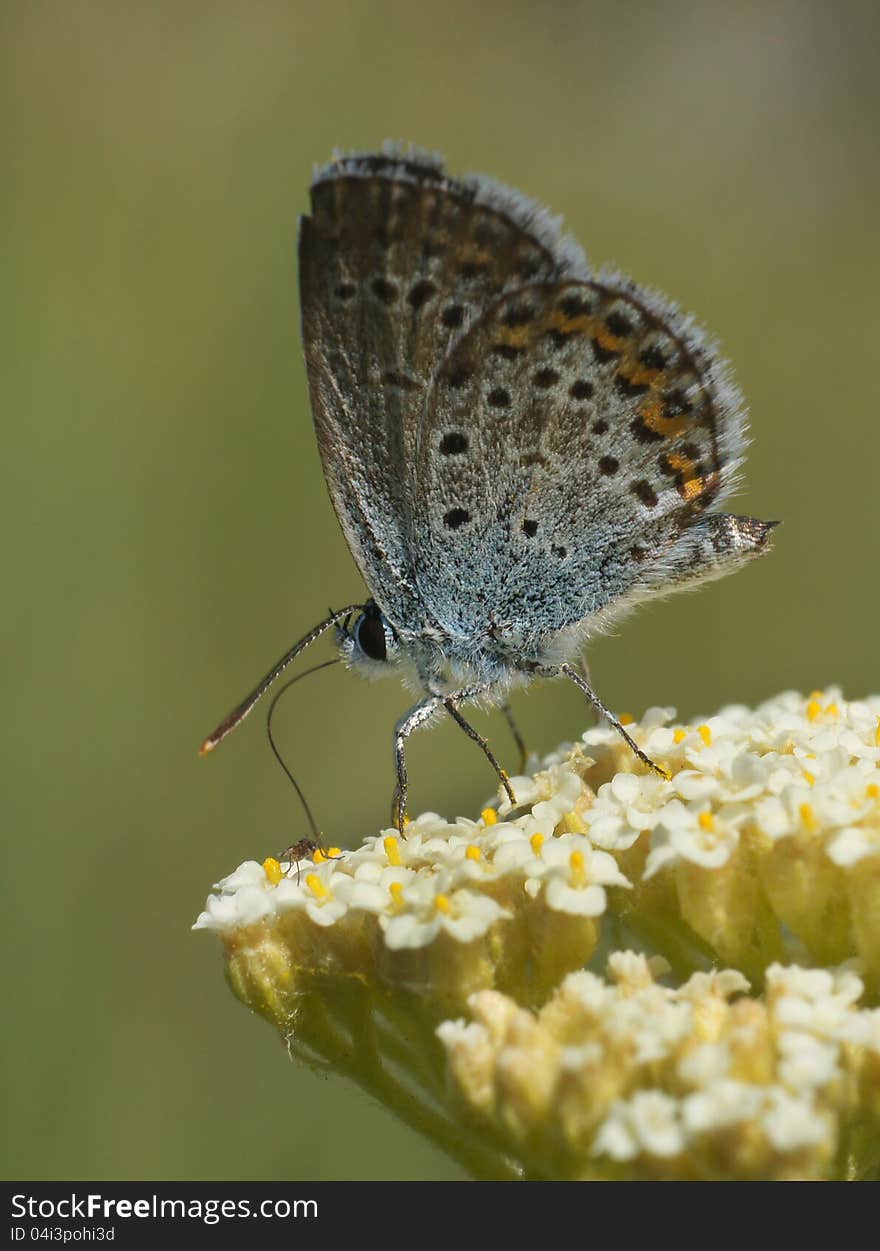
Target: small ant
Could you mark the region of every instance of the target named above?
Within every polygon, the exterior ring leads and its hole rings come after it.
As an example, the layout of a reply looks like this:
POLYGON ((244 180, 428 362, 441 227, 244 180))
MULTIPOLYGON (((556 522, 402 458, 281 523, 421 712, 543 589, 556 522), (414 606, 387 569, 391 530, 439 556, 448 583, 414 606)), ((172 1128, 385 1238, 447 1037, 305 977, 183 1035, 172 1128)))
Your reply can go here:
POLYGON ((286 861, 289 865, 286 876, 289 876, 292 869, 296 865, 298 883, 301 875, 302 861, 313 858, 316 852, 320 853, 323 858, 329 860, 339 859, 342 855, 341 851, 334 855, 329 853, 316 839, 303 837, 280 853, 275 857, 279 862, 286 861))

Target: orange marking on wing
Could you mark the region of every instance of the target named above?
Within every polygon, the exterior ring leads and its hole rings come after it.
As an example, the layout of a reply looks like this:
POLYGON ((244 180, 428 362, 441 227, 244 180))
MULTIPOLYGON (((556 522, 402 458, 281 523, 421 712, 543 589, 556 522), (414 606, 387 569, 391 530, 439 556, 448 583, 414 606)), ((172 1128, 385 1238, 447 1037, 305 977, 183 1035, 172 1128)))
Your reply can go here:
POLYGON ((507 345, 515 347, 527 347, 536 336, 533 326, 527 325, 522 325, 513 327, 505 327, 500 331, 501 337, 500 341, 507 345))
POLYGON ((717 472, 712 472, 704 476, 696 476, 689 480, 683 482, 678 489, 686 501, 691 502, 705 495, 713 496, 717 490, 719 482, 719 476, 717 472))
POLYGON ((603 349, 617 353, 621 351, 621 345, 623 341, 619 337, 612 334, 599 323, 592 336, 603 349))
POLYGON ((662 402, 652 399, 643 404, 639 411, 640 415, 647 426, 656 433, 668 437, 674 437, 690 428, 691 423, 690 417, 686 415, 671 417, 664 416, 662 402))
POLYGON ((656 386, 664 377, 663 372, 657 369, 639 366, 638 362, 631 363, 624 358, 618 367, 618 372, 629 382, 638 386, 656 386))
POLYGON ((697 474, 695 462, 683 454, 672 452, 667 455, 667 461, 670 467, 679 477, 677 488, 684 499, 690 501, 700 496, 705 488, 704 480, 697 474))
POLYGON ((675 472, 680 473, 686 478, 695 476, 695 463, 687 456, 682 453, 676 452, 669 452, 666 458, 670 466, 675 472))
POLYGON ((550 329, 557 329, 563 331, 567 334, 582 333, 590 333, 593 320, 586 314, 582 314, 575 317, 569 317, 562 310, 554 309, 546 319, 545 326, 550 329))

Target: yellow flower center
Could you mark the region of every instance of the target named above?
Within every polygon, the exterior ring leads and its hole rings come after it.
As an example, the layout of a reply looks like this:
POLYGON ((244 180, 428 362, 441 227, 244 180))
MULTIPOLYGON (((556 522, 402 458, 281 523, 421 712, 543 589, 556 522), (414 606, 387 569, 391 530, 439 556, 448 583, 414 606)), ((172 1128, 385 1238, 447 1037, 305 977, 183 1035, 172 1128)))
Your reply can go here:
POLYGON ((800 804, 799 813, 802 821, 806 829, 810 832, 815 832, 819 827, 817 819, 813 807, 808 803, 800 804))
POLYGON ((321 878, 316 874, 312 873, 307 875, 306 880, 306 885, 312 892, 317 899, 322 902, 329 898, 330 894, 329 890, 321 878))
POLYGON ((571 882, 572 886, 580 888, 586 884, 586 871, 584 854, 580 851, 576 851, 571 854, 569 861, 571 872, 571 882))
POLYGON ((393 836, 387 836, 383 841, 383 847, 389 864, 395 867, 400 867, 402 864, 399 848, 399 842, 397 838, 393 836))
POLYGON ((435 909, 447 916, 451 911, 451 902, 448 896, 444 894, 438 894, 435 899, 435 909))
POLYGON ((469 845, 465 853, 467 859, 475 862, 481 860, 481 851, 479 847, 475 845, 469 845))
POLYGON ((542 833, 538 832, 531 836, 530 842, 534 855, 539 857, 545 840, 545 837, 542 833))
POLYGON ((497 823, 498 817, 496 811, 491 808, 484 808, 481 813, 481 818, 485 826, 491 826, 497 823))
POLYGON ((715 831, 715 818, 712 812, 704 811, 698 815, 698 822, 702 830, 707 833, 711 833, 715 831))
POLYGON ((272 886, 276 886, 283 877, 281 866, 278 860, 270 857, 264 860, 262 867, 269 882, 272 886))
POLYGON ((706 747, 711 746, 712 742, 712 732, 710 726, 703 724, 698 727, 698 732, 706 747))

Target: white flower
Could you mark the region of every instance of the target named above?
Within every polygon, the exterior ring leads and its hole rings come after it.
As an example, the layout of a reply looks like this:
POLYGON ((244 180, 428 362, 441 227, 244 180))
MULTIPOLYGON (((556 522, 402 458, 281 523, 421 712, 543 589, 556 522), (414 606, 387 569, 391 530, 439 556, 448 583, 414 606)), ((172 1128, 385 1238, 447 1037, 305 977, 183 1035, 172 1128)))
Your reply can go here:
MULTIPOLYGON (((573 764, 573 759, 569 757, 529 777, 520 775, 509 779, 511 787, 516 798, 516 808, 530 806, 533 815, 546 827, 546 833, 551 833, 560 820, 573 809, 583 791, 583 783, 573 764)), ((504 794, 498 809, 499 815, 504 816, 513 810, 509 800, 504 794)))
POLYGON ((780 1056, 778 1075, 782 1084, 792 1091, 823 1087, 842 1075, 839 1065, 839 1046, 835 1043, 823 1041, 806 1032, 790 1030, 782 1033, 778 1041, 780 1056))
POLYGON ((635 842, 643 831, 653 829, 659 817, 659 798, 670 791, 670 784, 654 774, 617 773, 611 781, 600 786, 595 800, 586 817, 590 839, 596 846, 609 850, 626 850, 635 842))
MULTIPOLYGON (((798 813, 776 796, 768 796, 755 806, 755 823, 761 833, 774 840, 790 836, 800 828, 801 820, 798 813)), ((806 802, 806 792, 802 792, 802 802, 806 802)))
POLYGON ((243 886, 234 894, 208 896, 206 909, 199 916, 193 927, 196 930, 214 930, 220 932, 254 924, 273 912, 273 907, 263 891, 253 886, 243 886))
POLYGON ((828 1125, 816 1108, 810 1095, 796 1097, 780 1088, 771 1088, 765 1102, 762 1123, 767 1137, 774 1149, 781 1153, 792 1152, 802 1148, 820 1144, 829 1137, 828 1125))
POLYGON ((847 826, 834 835, 826 845, 826 853, 833 862, 842 868, 849 868, 866 858, 880 855, 880 826, 864 827, 847 826))
POLYGON ((192 928, 196 930, 211 930, 222 932, 255 924, 275 911, 275 905, 270 893, 271 886, 263 866, 255 861, 245 861, 235 871, 219 881, 215 886, 222 894, 209 896, 205 910, 200 914, 192 928))
POLYGON ((546 823, 548 833, 552 833, 553 829, 568 813, 572 811, 583 793, 583 781, 569 762, 555 767, 549 771, 548 779, 551 793, 548 797, 537 802, 532 809, 532 815, 539 823, 546 823))
POLYGON ((768 1000, 780 1031, 798 1030, 807 1032, 817 1038, 838 1041, 850 1041, 855 1020, 852 1007, 862 994, 864 987, 860 978, 850 970, 803 969, 796 966, 785 967, 773 965, 768 968, 766 976, 768 1000))
POLYGON ((669 973, 671 967, 664 957, 657 955, 649 957, 641 952, 626 950, 612 953, 608 959, 608 973, 617 985, 626 991, 643 990, 652 986, 657 979, 669 973))
POLYGON ((644 733, 648 735, 656 728, 666 726, 676 716, 676 708, 669 706, 650 706, 641 719, 641 727, 644 733))
POLYGON ((605 1032, 615 1047, 625 1046, 639 1064, 647 1064, 667 1058, 690 1033, 693 1027, 694 1014, 690 1004, 674 1001, 665 994, 662 987, 655 986, 650 989, 622 1000, 615 1000, 605 1023, 605 1032))
POLYGON ((251 886, 266 889, 269 884, 263 865, 253 860, 244 862, 234 871, 216 883, 216 888, 226 894, 233 894, 240 889, 251 886))
POLYGON ((739 841, 738 826, 742 821, 742 816, 724 819, 707 811, 696 811, 673 799, 663 808, 660 820, 652 836, 652 847, 646 863, 644 878, 648 879, 661 870, 681 860, 686 860, 705 868, 719 868, 728 862, 739 841))
MULTIPOLYGON (((541 799, 542 791, 539 782, 539 774, 530 776, 524 775, 517 775, 509 778, 510 785, 516 799, 516 807, 529 807, 541 799)), ((515 809, 504 792, 498 808, 499 815, 503 816, 515 809)))
POLYGON ((724 999, 728 999, 736 995, 748 992, 751 983, 737 970, 731 969, 721 969, 708 972, 700 971, 694 972, 676 993, 677 998, 698 1004, 714 996, 724 999))
POLYGON ((864 991, 864 985, 857 973, 847 966, 837 969, 824 969, 804 968, 797 965, 784 966, 773 963, 767 970, 766 977, 768 988, 775 995, 796 996, 817 1005, 834 1000, 839 1000, 846 1006, 850 1006, 860 998, 864 991))
MULTIPOLYGON (((528 836, 524 827, 505 829, 499 837, 492 853, 492 862, 496 870, 502 874, 513 874, 527 879, 530 875, 535 862, 540 860, 542 849, 547 839, 540 831, 536 830, 528 836)), ((524 821, 523 826, 527 828, 530 823, 524 821)))
POLYGON ((643 1154, 672 1159, 685 1150, 685 1139, 680 1122, 678 1101, 662 1092, 649 1090, 637 1092, 629 1101, 619 1101, 613 1104, 609 1115, 597 1133, 593 1148, 594 1154, 606 1154, 618 1161, 625 1162, 643 1154))
POLYGON ((684 1097, 682 1109, 682 1118, 684 1126, 689 1135, 701 1135, 751 1120, 758 1114, 763 1102, 763 1088, 723 1077, 706 1083, 706 1088, 684 1097))
POLYGON ((592 1016, 600 1014, 606 1001, 610 996, 609 989, 600 977, 586 970, 580 970, 567 975, 561 984, 561 988, 567 999, 576 1002, 592 1016))
MULTIPOLYGON (((678 1075, 688 1086, 705 1087, 726 1077, 730 1069, 731 1059, 729 1047, 725 1044, 717 1043, 704 1043, 686 1052, 679 1062, 677 1068, 678 1075)), ((687 1114, 687 1103, 684 1110, 687 1114)))
POLYGON ((415 870, 402 866, 385 866, 375 875, 358 875, 354 880, 348 899, 350 910, 365 912, 377 915, 395 915, 400 909, 400 901, 403 891, 419 880, 419 875, 415 870))
POLYGON ((419 877, 400 891, 400 910, 393 915, 381 914, 379 919, 388 947, 394 950, 423 947, 431 943, 440 932, 445 932, 458 941, 468 943, 484 935, 497 920, 511 915, 494 900, 488 896, 464 889, 455 890, 447 894, 442 888, 445 884, 441 875, 419 877))
POLYGON ((543 883, 545 901, 552 910, 576 915, 599 916, 606 910, 605 886, 611 885, 629 887, 629 881, 621 872, 612 856, 605 852, 593 850, 589 839, 582 835, 569 834, 543 841, 537 854, 523 864, 526 874, 525 889, 533 897, 537 896, 543 883))
MULTIPOLYGON (((305 911, 313 923, 321 927, 328 927, 339 921, 348 910, 348 902, 355 884, 354 879, 336 870, 336 862, 326 860, 304 876, 302 884, 295 884, 301 889, 305 911)), ((281 898, 285 902, 293 902, 293 894, 285 891, 281 898)), ((276 890, 280 889, 285 885, 282 881, 276 890)), ((288 879, 288 886, 294 886, 293 882, 288 879)))
POLYGON ((682 799, 686 801, 699 801, 707 805, 709 801, 719 799, 723 793, 720 780, 712 774, 707 774, 694 769, 685 769, 679 771, 672 780, 671 789, 682 799))

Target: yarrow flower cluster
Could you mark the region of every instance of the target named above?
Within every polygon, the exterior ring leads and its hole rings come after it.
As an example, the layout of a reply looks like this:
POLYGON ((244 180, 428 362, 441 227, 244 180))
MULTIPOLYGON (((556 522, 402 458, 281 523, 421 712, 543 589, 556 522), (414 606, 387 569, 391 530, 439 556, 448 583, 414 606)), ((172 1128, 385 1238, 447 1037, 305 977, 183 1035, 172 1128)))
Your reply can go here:
POLYGON ((482 991, 470 997, 470 1020, 445 1021, 437 1031, 446 1049, 453 1085, 464 1109, 517 1149, 535 1176, 638 1178, 796 1178, 844 1175, 863 1151, 866 1125, 871 1123, 875 1149, 880 1128, 880 1012, 855 1008, 864 986, 854 973, 770 966, 763 1002, 745 996, 749 985, 739 972, 696 973, 675 990, 654 980, 666 967, 660 959, 619 952, 609 959, 609 981, 586 971, 569 974, 542 1010, 533 1014, 497 991, 482 991))
POLYGON ((216 930, 224 941, 230 982, 240 998, 278 1024, 294 1054, 345 1072, 414 1120, 478 1176, 839 1176, 843 1151, 853 1167, 849 1114, 863 1127, 865 1106, 843 1105, 876 1078, 880 1023, 854 1004, 863 987, 855 973, 784 970, 780 962, 834 966, 855 958, 870 995, 880 985, 880 698, 846 702, 834 691, 780 695, 753 710, 737 705, 695 724, 677 723, 670 709, 652 709, 628 731, 669 778, 648 772, 611 729, 597 726, 511 782, 517 806, 502 798, 475 821, 424 814, 408 825, 405 839, 388 830, 347 853, 332 848, 300 862, 248 861, 219 883, 194 928, 216 930), (610 983, 596 975, 614 945, 633 944, 662 956, 678 981, 677 990, 656 984, 644 959, 612 956, 610 983), (743 1032, 764 1039, 758 1067, 741 1064, 743 1032), (789 1027, 780 1015, 809 1000, 808 1025, 789 1027), (764 998, 745 997, 749 982, 766 987, 764 998), (720 961, 737 971, 709 974, 720 961))

